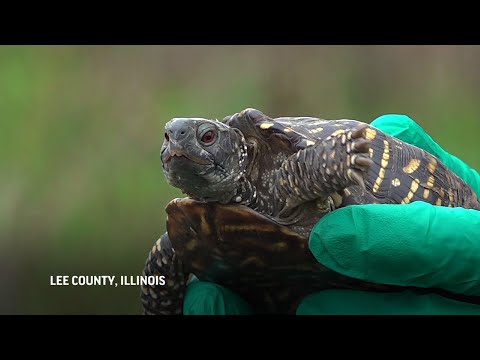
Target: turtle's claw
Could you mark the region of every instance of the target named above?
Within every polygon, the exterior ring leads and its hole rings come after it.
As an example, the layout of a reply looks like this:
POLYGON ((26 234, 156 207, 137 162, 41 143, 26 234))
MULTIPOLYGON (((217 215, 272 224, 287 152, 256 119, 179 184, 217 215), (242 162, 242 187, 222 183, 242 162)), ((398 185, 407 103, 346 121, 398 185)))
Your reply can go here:
POLYGON ((366 189, 365 184, 365 182, 362 175, 362 172, 358 170, 348 169, 347 171, 347 175, 350 180, 355 184, 358 185, 364 190, 366 189))
POLYGON ((346 164, 346 173, 347 179, 355 185, 358 185, 365 190, 365 181, 364 179, 369 169, 374 163, 370 157, 371 140, 366 137, 367 124, 361 124, 354 129, 346 132, 346 134, 339 135, 341 144, 345 146, 346 164))

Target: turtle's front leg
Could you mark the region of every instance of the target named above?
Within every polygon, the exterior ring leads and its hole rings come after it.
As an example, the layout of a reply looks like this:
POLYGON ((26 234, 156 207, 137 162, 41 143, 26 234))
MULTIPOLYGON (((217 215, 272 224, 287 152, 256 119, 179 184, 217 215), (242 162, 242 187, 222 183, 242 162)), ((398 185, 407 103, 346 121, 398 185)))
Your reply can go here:
POLYGON ((141 299, 145 315, 175 315, 182 314, 183 310, 183 301, 187 283, 188 275, 184 272, 182 263, 175 254, 167 233, 165 233, 154 245, 149 255, 144 268, 143 276, 165 276, 165 284, 156 286, 154 285, 141 285, 141 299))
POLYGON ((364 177, 373 163, 369 156, 371 141, 365 138, 365 131, 368 125, 362 124, 355 129, 332 136, 327 137, 326 139, 299 151, 285 160, 280 168, 276 173, 276 183, 274 189, 277 202, 283 204, 277 213, 279 217, 287 216, 296 207, 302 203, 313 200, 326 200, 329 195, 353 185, 358 185, 365 189, 364 177))

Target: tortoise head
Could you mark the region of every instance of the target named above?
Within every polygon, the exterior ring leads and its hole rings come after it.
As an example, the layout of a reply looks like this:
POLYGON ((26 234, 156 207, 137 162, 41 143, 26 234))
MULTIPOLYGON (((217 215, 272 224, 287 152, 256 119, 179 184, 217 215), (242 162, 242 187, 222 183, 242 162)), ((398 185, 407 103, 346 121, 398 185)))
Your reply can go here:
POLYGON ((169 184, 178 188, 191 197, 195 199, 225 203, 230 202, 235 195, 238 187, 238 181, 245 171, 247 158, 247 150, 244 138, 240 130, 231 127, 220 122, 201 118, 174 118, 165 125, 165 137, 161 152, 161 157, 164 173, 169 184))

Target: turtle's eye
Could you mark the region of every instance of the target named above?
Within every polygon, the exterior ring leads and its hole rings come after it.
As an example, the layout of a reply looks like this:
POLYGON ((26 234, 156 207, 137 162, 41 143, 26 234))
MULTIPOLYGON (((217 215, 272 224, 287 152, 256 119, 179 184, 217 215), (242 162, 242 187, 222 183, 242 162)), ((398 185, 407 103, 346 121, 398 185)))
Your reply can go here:
POLYGON ((205 145, 209 145, 213 143, 215 141, 216 137, 216 133, 212 130, 209 130, 202 134, 200 141, 205 145))

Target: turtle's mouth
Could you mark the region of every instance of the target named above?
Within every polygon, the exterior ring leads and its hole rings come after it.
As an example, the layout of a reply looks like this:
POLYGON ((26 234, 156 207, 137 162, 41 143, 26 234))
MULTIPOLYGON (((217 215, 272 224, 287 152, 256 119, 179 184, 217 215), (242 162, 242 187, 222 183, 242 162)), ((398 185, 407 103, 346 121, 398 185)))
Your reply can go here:
POLYGON ((165 150, 162 154, 162 159, 165 164, 169 162, 174 158, 177 157, 187 159, 195 163, 202 165, 208 165, 212 164, 212 161, 205 158, 199 157, 196 156, 180 148, 176 148, 178 149, 165 149, 165 150))

